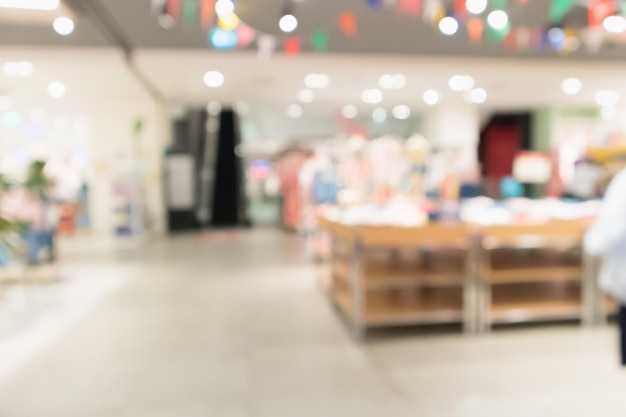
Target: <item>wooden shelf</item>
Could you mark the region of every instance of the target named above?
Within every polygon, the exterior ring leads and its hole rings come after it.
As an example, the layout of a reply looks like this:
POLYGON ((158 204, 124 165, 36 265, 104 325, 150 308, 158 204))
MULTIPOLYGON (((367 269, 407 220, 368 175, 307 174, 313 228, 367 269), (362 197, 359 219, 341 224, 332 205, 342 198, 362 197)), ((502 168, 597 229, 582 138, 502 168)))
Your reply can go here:
POLYGON ((461 321, 463 316, 462 306, 451 302, 445 302, 434 300, 429 300, 424 302, 411 304, 397 304, 393 303, 385 304, 368 305, 366 309, 365 318, 366 324, 371 327, 374 326, 399 325, 427 323, 440 323, 461 321))
POLYGON ((582 297, 580 285, 569 283, 554 283, 550 285, 539 285, 535 283, 513 287, 495 287, 492 296, 492 304, 489 314, 492 322, 514 322, 574 318, 580 318, 582 313, 582 297))
POLYGON ((581 282, 583 273, 581 267, 558 267, 536 267, 522 268, 500 269, 490 270, 485 273, 485 281, 491 284, 535 283, 540 282, 581 282))

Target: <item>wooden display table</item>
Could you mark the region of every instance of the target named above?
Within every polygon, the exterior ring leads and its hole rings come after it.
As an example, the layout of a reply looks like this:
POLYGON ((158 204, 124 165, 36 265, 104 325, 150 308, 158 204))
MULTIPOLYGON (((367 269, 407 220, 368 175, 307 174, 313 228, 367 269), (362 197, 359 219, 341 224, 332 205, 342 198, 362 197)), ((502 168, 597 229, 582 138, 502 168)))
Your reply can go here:
POLYGON ((352 324, 355 334, 360 338, 368 328, 435 323, 462 323, 468 332, 474 331, 475 294, 471 272, 476 269, 473 263, 471 235, 465 225, 450 226, 436 225, 417 228, 347 226, 332 224, 329 229, 333 237, 333 249, 331 259, 332 277, 330 291, 332 299, 352 324))
POLYGON ((360 337, 369 328, 436 323, 461 323, 466 332, 487 331, 495 324, 545 320, 576 319, 588 324, 597 322, 599 305, 595 274, 581 248, 585 225, 578 222, 551 222, 542 224, 499 226, 481 228, 460 224, 451 225, 435 224, 410 228, 394 227, 348 226, 326 220, 321 224, 332 235, 332 249, 328 278, 328 293, 341 312, 349 319, 356 335, 360 337))
POLYGON ((481 230, 480 253, 479 293, 481 298, 479 314, 479 328, 484 331, 489 329, 493 324, 541 320, 579 319, 584 321, 585 313, 583 300, 585 292, 584 277, 584 258, 581 246, 586 226, 578 222, 551 222, 546 224, 500 226, 488 227, 481 230))

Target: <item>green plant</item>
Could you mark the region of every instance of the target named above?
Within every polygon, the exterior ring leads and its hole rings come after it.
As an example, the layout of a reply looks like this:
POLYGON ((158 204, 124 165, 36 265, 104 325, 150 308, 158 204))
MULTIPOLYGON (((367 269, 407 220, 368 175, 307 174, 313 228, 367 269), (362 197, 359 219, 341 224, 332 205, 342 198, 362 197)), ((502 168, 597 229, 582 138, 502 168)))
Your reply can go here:
POLYGON ((27 178, 24 184, 25 189, 41 199, 45 198, 53 184, 44 172, 46 163, 43 161, 33 161, 29 167, 27 178))

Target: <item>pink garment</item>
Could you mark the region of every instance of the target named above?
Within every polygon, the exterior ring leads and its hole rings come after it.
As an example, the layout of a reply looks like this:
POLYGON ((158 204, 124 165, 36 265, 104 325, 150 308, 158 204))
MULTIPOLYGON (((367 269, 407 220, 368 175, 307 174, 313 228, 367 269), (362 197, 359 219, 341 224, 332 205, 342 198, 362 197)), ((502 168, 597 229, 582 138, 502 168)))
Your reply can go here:
POLYGON ((277 172, 280 182, 280 187, 283 198, 283 224, 288 227, 297 227, 300 219, 301 206, 301 202, 299 186, 299 174, 307 158, 300 154, 294 153, 286 156, 279 161, 277 165, 277 172))
POLYGON ((4 216, 10 219, 28 223, 36 230, 44 230, 46 225, 46 217, 44 205, 42 201, 34 197, 29 193, 23 190, 16 189, 8 192, 3 193, 0 203, 0 213, 4 216))

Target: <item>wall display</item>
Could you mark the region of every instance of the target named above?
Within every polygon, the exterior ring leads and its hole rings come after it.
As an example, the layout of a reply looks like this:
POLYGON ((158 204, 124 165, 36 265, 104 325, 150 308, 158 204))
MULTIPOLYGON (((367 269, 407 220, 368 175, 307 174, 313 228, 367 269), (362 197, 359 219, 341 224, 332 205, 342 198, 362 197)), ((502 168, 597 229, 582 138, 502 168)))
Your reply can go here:
POLYGON ((195 204, 195 196, 194 163, 192 155, 169 155, 166 160, 167 194, 167 200, 168 208, 174 210, 190 210, 194 208, 195 204))

